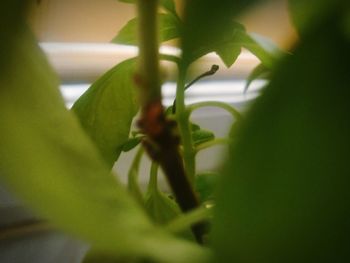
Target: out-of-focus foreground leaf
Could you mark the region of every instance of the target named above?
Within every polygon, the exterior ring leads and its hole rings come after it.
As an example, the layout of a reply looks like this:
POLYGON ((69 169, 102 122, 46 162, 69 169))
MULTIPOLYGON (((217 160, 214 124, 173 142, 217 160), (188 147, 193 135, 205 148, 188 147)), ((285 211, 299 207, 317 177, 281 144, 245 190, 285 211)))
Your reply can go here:
POLYGON ((29 0, 2 0, 0 3, 0 69, 3 73, 6 69, 3 66, 10 58, 12 46, 14 37, 21 30, 20 26, 23 23, 25 14, 31 1, 29 0))
POLYGON ((207 254, 194 245, 177 240, 151 225, 144 212, 109 172, 97 150, 81 128, 77 119, 66 108, 57 88, 58 82, 32 37, 25 34, 13 41, 11 60, 6 63, 6 74, 0 73, 0 175, 8 187, 21 197, 24 202, 34 208, 42 216, 47 218, 56 225, 90 242, 99 249, 120 256, 145 257, 152 258, 161 262, 183 262, 202 261, 207 254))
POLYGON ((246 92, 254 80, 261 79, 268 80, 270 77, 271 73, 271 69, 266 67, 265 65, 261 63, 262 64, 257 65, 248 76, 246 82, 244 89, 244 92, 246 92))
POLYGON ((313 26, 323 20, 328 15, 330 10, 334 10, 340 6, 342 6, 342 10, 345 12, 349 12, 350 8, 350 4, 349 1, 343 0, 310 0, 306 1, 302 0, 289 0, 289 8, 292 20, 294 24, 300 33, 307 32, 308 28, 313 26))
POLYGON ((219 185, 214 231, 214 244, 217 258, 216 262, 278 263, 283 262, 349 262, 350 233, 348 220, 350 200, 349 196, 350 170, 349 162, 350 150, 349 86, 350 80, 349 68, 350 54, 350 44, 338 27, 342 12, 340 4, 337 12, 331 11, 317 26, 304 33, 304 37, 294 51, 295 55, 287 58, 274 73, 270 84, 248 114, 231 149, 224 176, 219 185))
POLYGON ((78 117, 85 130, 98 147, 103 157, 109 166, 112 167, 114 163, 118 158, 122 150, 124 144, 128 139, 132 120, 136 113, 138 108, 136 100, 136 88, 133 82, 133 76, 135 69, 136 59, 130 59, 119 64, 107 72, 90 87, 75 103, 72 108, 78 117))
POLYGON ((165 193, 161 192, 157 189, 152 189, 154 190, 150 191, 146 194, 145 201, 145 206, 149 214, 155 222, 159 224, 163 224, 167 223, 181 214, 181 211, 177 203, 173 200, 168 197, 165 193))

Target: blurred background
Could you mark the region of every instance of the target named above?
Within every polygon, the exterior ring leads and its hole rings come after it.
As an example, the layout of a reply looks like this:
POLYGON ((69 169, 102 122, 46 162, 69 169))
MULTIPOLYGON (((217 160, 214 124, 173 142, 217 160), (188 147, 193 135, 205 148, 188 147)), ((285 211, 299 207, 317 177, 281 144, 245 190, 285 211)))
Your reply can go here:
MULTIPOLYGON (((136 54, 135 50, 114 46, 110 42, 127 21, 135 16, 134 5, 120 2, 116 0, 41 0, 33 9, 30 23, 40 42, 44 43, 44 47, 63 82, 72 82, 93 81, 102 73, 119 61, 136 54)), ((269 38, 281 48, 288 49, 294 41, 296 37, 290 22, 287 11, 287 0, 274 0, 250 10, 238 20, 244 24, 249 32, 254 32, 269 38)), ((243 56, 232 70, 226 71, 220 69, 218 76, 239 76, 244 77, 257 62, 248 56, 243 56)), ((182 1, 177 0, 178 13, 181 13, 182 1)), ((169 42, 164 45, 174 45, 174 42, 169 42)), ((212 58, 208 64, 215 63, 212 58)))

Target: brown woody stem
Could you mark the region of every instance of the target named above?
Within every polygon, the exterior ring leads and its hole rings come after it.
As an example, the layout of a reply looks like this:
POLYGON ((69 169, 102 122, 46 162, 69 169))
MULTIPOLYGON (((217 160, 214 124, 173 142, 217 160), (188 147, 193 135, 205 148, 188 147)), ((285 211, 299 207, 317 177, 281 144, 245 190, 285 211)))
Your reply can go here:
MULTIPOLYGON (((157 27, 157 14, 158 0, 138 0, 139 34, 139 70, 135 79, 137 84, 140 89, 141 113, 141 118, 139 122, 140 127, 147 136, 147 139, 143 142, 147 152, 154 161, 158 162, 164 173, 179 205, 184 213, 199 206, 199 202, 186 175, 182 158, 179 152, 179 138, 174 131, 176 124, 172 121, 166 119, 161 101, 161 85, 159 69, 159 63, 157 27)), ((202 243, 202 227, 200 223, 192 228, 198 242, 202 243)))

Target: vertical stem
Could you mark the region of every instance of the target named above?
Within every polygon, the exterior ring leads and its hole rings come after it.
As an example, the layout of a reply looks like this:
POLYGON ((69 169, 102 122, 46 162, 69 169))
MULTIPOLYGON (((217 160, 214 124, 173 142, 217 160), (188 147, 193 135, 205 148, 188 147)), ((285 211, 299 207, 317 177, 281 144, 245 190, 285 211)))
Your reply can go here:
MULTIPOLYGON (((174 123, 166 119, 161 101, 161 97, 158 48, 157 28, 157 0, 138 0, 137 2, 139 21, 139 71, 134 80, 140 89, 141 97, 140 99, 142 111, 139 126, 147 136, 143 143, 149 155, 154 161, 158 162, 163 171, 181 209, 186 212, 199 206, 199 201, 192 188, 185 171, 182 158, 179 152, 179 141, 173 131, 174 127, 174 123)), ((202 224, 198 223, 192 227, 194 233, 198 242, 202 244, 202 237, 204 229, 202 224)), ((182 112, 184 112, 184 106, 180 106, 182 112)))
POLYGON ((191 131, 189 121, 189 113, 185 107, 185 81, 187 69, 186 67, 180 66, 179 71, 179 75, 177 84, 176 97, 176 115, 178 122, 182 143, 183 147, 183 151, 184 163, 186 172, 189 179, 192 183, 194 182, 195 172, 195 149, 194 149, 191 135, 191 131))
POLYGON ((161 90, 159 64, 158 40, 157 27, 157 12, 158 0, 138 0, 137 6, 139 17, 139 56, 139 68, 140 80, 142 83, 141 87, 142 87, 140 99, 143 105, 147 105, 161 98, 161 90))
POLYGON ((137 179, 138 181, 138 176, 140 163, 143 153, 144 152, 142 147, 140 147, 137 152, 131 165, 131 167, 128 174, 128 188, 132 194, 133 194, 140 204, 143 204, 143 195, 141 190, 138 184, 137 179))
POLYGON ((150 172, 150 178, 148 188, 148 192, 154 191, 158 191, 158 164, 154 162, 152 162, 150 172))

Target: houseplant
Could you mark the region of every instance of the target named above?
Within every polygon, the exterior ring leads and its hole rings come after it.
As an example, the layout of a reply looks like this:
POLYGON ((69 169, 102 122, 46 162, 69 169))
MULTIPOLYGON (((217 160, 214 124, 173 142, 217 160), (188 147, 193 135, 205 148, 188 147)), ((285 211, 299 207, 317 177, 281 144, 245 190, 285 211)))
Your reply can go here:
MULTIPOLYGON (((89 119, 98 120, 98 111, 89 111, 100 95, 93 86, 73 109, 76 115, 66 110, 56 88, 57 82, 31 35, 23 27, 17 12, 24 10, 23 1, 3 1, 1 21, 3 26, 1 33, 1 91, 0 102, 1 140, 0 161, 1 175, 9 186, 42 215, 61 228, 91 243, 93 248, 89 260, 98 262, 110 260, 165 262, 282 262, 317 262, 321 261, 344 262, 347 256, 348 230, 346 219, 348 196, 347 186, 349 171, 347 160, 350 147, 346 100, 349 90, 344 88, 349 80, 347 70, 349 35, 349 4, 345 1, 317 1, 310 9, 309 4, 296 0, 291 1, 292 13, 300 32, 301 40, 293 50, 293 55, 271 64, 271 82, 233 134, 234 138, 225 170, 219 181, 219 190, 216 198, 213 231, 209 247, 204 247, 173 234, 171 230, 186 229, 191 224, 198 241, 203 242, 203 219, 207 219, 207 210, 196 210, 163 226, 156 225, 140 206, 140 195, 131 169, 129 192, 109 174, 109 168, 118 154, 112 144, 131 145, 129 140, 115 142, 116 138, 107 134, 93 133, 89 119), (335 103, 332 107, 326 107, 329 100, 335 103)), ((242 46, 242 38, 237 38, 237 31, 244 35, 244 30, 230 19, 254 1, 189 1, 186 7, 184 25, 181 31, 183 55, 180 59, 179 87, 174 110, 182 141, 185 171, 182 166, 172 131, 173 122, 163 118, 159 100, 160 81, 158 68, 156 32, 156 1, 138 1, 140 24, 145 25, 139 39, 140 53, 138 74, 131 73, 132 60, 118 66, 123 69, 118 78, 128 85, 137 85, 142 91, 142 107, 141 137, 148 137, 144 144, 150 154, 168 174, 176 169, 177 175, 194 174, 192 138, 188 135, 193 129, 183 104, 185 69, 192 61, 207 52, 216 51, 228 65, 236 58, 229 51, 242 46), (171 149, 169 155, 163 155, 163 143, 171 149), (238 42, 229 42, 233 28, 238 42), (208 20, 209 13, 214 19, 208 20)), ((191 192, 191 184, 184 180, 179 185, 188 184, 187 195, 183 200, 174 183, 173 190, 182 210, 193 208, 197 202, 191 192)), ((153 187, 153 200, 162 200, 162 207, 170 208, 170 201, 153 187)), ((124 102, 132 105, 118 120, 134 110, 129 89, 124 102)), ((103 85, 116 76, 109 72, 94 87, 103 85)), ((161 5, 170 12, 174 9, 171 1, 160 1, 161 5)), ((105 114, 108 119, 103 125, 114 123, 113 115, 105 114)), ((108 99, 113 99, 113 93, 109 93, 103 105, 108 105, 108 99)), ((114 135, 113 126, 102 130, 114 135)), ((213 139, 207 134, 206 140, 213 139)))

